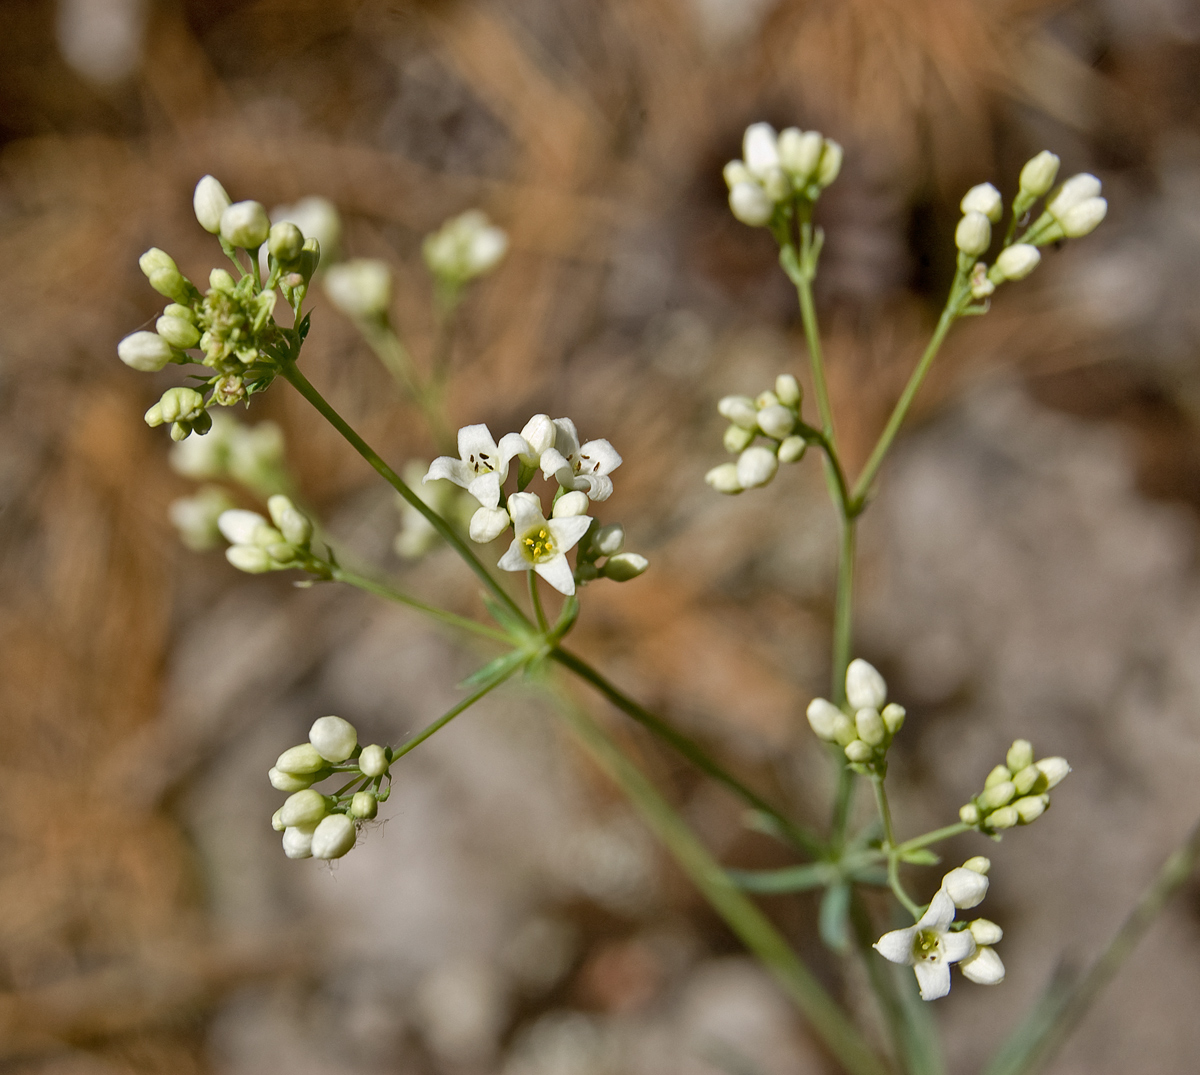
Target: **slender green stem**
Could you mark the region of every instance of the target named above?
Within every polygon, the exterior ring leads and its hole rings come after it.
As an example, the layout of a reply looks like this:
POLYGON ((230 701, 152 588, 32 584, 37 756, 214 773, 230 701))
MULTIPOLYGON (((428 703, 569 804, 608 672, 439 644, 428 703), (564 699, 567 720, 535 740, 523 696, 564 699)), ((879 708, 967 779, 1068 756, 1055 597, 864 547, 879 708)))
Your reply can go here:
POLYGON ((968 831, 973 831, 972 826, 960 822, 932 831, 904 842, 896 847, 897 854, 902 856, 910 852, 922 849, 936 843, 968 831))
POLYGON ((543 635, 548 635, 551 629, 543 608, 538 588, 536 571, 528 570, 527 575, 528 587, 531 604, 539 627, 543 635))
MULTIPOLYGON (((840 706, 846 701, 846 673, 850 660, 852 643, 853 588, 856 547, 856 520, 843 509, 840 513, 841 528, 832 649, 831 690, 834 703, 840 706)), ((839 767, 832 827, 832 845, 839 850, 844 844, 855 783, 855 774, 848 766, 841 750, 832 752, 839 767)))
POLYGON ((921 917, 922 911, 904 889, 899 877, 899 863, 890 808, 882 776, 875 774, 871 779, 877 805, 884 828, 884 849, 887 855, 888 883, 896 897, 916 920, 921 917))
POLYGON ((529 622, 512 598, 498 583, 457 533, 435 512, 418 497, 413 491, 381 458, 334 409, 308 380, 293 361, 288 361, 281 367, 281 373, 334 427, 355 449, 410 505, 414 507, 455 550, 497 600, 523 622, 529 622))
POLYGON ((985 1075, 1024 1075, 1043 1067, 1064 1043, 1083 1018, 1099 994, 1114 976, 1168 902, 1193 873, 1200 858, 1200 823, 1196 824, 1181 846, 1169 856, 1155 879, 1143 892, 1134 908, 1101 955, 1082 977, 1048 1004, 1041 1004, 1011 1036, 985 1070, 985 1075))
POLYGON ((514 665, 464 699, 393 751, 392 762, 409 752, 436 733, 457 716, 469 708, 511 676, 522 665, 514 665))
POLYGON ((834 420, 826 379, 822 347, 812 291, 812 278, 814 274, 811 216, 812 204, 805 199, 800 204, 800 229, 801 239, 800 262, 801 271, 795 278, 808 351, 814 391, 823 431, 830 445, 835 445, 834 420))
POLYGON ((569 651, 556 647, 549 656, 593 686, 613 704, 664 741, 699 769, 726 787, 753 808, 769 816, 796 846, 817 858, 823 858, 827 850, 818 839, 801 828, 727 771, 691 739, 628 697, 584 660, 569 651))
POLYGON ((776 978, 809 1022, 814 1034, 821 1038, 846 1071, 856 1075, 887 1075, 888 1068, 866 1043, 855 1026, 793 951, 787 941, 754 904, 733 885, 723 869, 638 768, 631 763, 595 720, 564 696, 558 711, 602 770, 621 788, 687 875, 745 945, 776 978))
POLYGON ((376 581, 338 567, 332 567, 332 579, 350 585, 387 600, 402 604, 450 626, 462 629, 487 638, 502 642, 511 642, 510 637, 503 631, 428 604, 376 581))

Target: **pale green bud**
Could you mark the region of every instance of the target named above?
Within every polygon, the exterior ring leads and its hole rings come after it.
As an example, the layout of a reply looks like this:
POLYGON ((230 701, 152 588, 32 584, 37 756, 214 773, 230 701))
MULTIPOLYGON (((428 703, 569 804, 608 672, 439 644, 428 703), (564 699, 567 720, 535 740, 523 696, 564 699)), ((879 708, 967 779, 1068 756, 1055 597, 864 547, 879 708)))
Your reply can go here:
POLYGON ((281 754, 276 763, 276 767, 279 771, 295 775, 306 775, 316 773, 327 767, 328 763, 310 743, 303 743, 288 749, 281 754))
POLYGON ((779 167, 775 167, 768 170, 761 179, 762 187, 768 198, 777 203, 786 199, 790 193, 790 186, 785 172, 779 167))
POLYGON ((960 808, 959 815, 962 822, 968 825, 975 825, 979 823, 980 817, 980 813, 977 807, 973 803, 969 803, 960 808))
POLYGON ((1006 780, 995 784, 985 790, 978 798, 978 804, 986 813, 1007 805, 1012 800, 1016 793, 1015 786, 1011 780, 1006 780))
POLYGON ((324 282, 326 294, 335 307, 345 315, 355 320, 367 321, 385 319, 390 306, 392 281, 390 269, 384 262, 374 259, 355 259, 331 267, 325 275, 324 282))
POLYGON ((859 739, 873 747, 881 745, 886 737, 887 731, 879 712, 875 708, 866 707, 858 710, 855 716, 855 725, 859 739))
POLYGON ((1064 757, 1056 757, 1039 759, 1034 765, 1047 777, 1047 789, 1053 789, 1072 770, 1064 757))
POLYGON ((753 399, 745 396, 726 396, 719 401, 717 407, 718 413, 736 425, 752 431, 757 430, 757 410, 753 399))
POLYGON ((586 515, 590 507, 590 502, 586 493, 577 490, 562 494, 555 502, 552 511, 552 518, 562 518, 586 515))
POLYGON ((269 218, 264 207, 258 201, 249 200, 231 204, 222 213, 219 227, 221 237, 230 244, 247 250, 255 250, 267 240, 271 226, 269 218))
POLYGON ((638 554, 630 552, 623 552, 609 557, 600 572, 603 576, 618 582, 628 581, 644 573, 648 566, 648 559, 638 554))
POLYGON ((378 801, 376 796, 368 791, 361 791, 354 794, 349 807, 349 816, 360 819, 371 819, 377 816, 378 808, 378 801))
POLYGON ((222 214, 231 204, 231 200, 221 183, 211 175, 206 175, 197 182, 193 198, 193 206, 196 217, 202 228, 212 234, 218 234, 221 229, 222 214))
POLYGON ((807 448, 807 443, 802 436, 793 435, 785 438, 781 443, 777 453, 778 460, 783 463, 794 463, 799 461, 805 453, 807 448))
POLYGON ((598 555, 611 556, 618 554, 622 550, 625 536, 623 528, 620 524, 611 524, 597 529, 592 538, 592 545, 598 555))
POLYGON ((230 272, 222 268, 214 268, 210 273, 209 282, 210 288, 227 293, 233 293, 236 287, 236 283, 230 272))
POLYGON ((732 160, 723 167, 723 177, 729 189, 740 183, 753 183, 753 178, 749 171, 741 160, 732 160))
POLYGON ((780 402, 789 407, 796 408, 802 400, 802 390, 796 378, 790 374, 782 374, 777 377, 775 384, 775 394, 780 402))
POLYGON ((178 272, 177 265, 171 256, 159 248, 152 247, 139 257, 139 267, 148 278, 155 272, 166 269, 178 272))
POLYGON ((168 516, 186 546, 195 551, 206 551, 219 546, 221 537, 218 527, 218 520, 221 514, 234 507, 228 496, 220 487, 204 486, 194 496, 176 499, 168 506, 168 516))
POLYGON ((154 290, 180 304, 186 305, 194 295, 194 290, 188 280, 180 273, 176 264, 171 257, 159 248, 151 248, 139 258, 139 266, 147 277, 154 290))
POLYGON ((1001 808, 990 814, 987 819, 987 825, 994 829, 1001 830, 1011 828, 1018 824, 1020 820, 1020 816, 1016 808, 1010 805, 1001 808))
POLYGON ((881 709, 886 702, 887 692, 886 682, 878 671, 866 661, 860 658, 850 662, 846 674, 846 697, 851 708, 855 709, 868 708, 881 709))
POLYGON ((1047 150, 1043 150, 1025 164, 1021 170, 1019 183, 1021 191, 1032 198, 1040 197, 1048 192, 1056 179, 1060 164, 1060 158, 1047 150))
POLYGON ((1049 804, 1049 795, 1044 795, 1022 797, 1012 804, 1017 811, 1022 824, 1030 824, 1044 813, 1049 804))
POLYGON ((1101 197, 1093 197, 1073 206, 1064 212, 1058 219, 1064 234, 1069 238, 1083 237, 1093 231, 1105 217, 1107 212, 1107 201, 1101 197))
POLYGON ((283 832, 286 827, 281 818, 282 810, 277 810, 272 816, 271 823, 274 830, 278 832, 283 832))
POLYGON ((775 452, 767 448, 759 446, 751 446, 741 453, 736 464, 736 473, 738 482, 741 488, 746 489, 764 486, 772 480, 778 469, 778 460, 775 452))
POLYGON ((765 407, 758 412, 757 419, 759 427, 767 436, 781 441, 789 435, 794 427, 795 421, 794 412, 784 405, 777 403, 765 407))
POLYGON ((293 545, 283 542, 272 542, 263 545, 274 565, 287 565, 298 559, 297 551, 293 545))
POLYGON ((758 410, 777 405, 781 402, 778 397, 772 390, 763 390, 754 400, 755 405, 758 410))
POLYGON ((187 421, 195 418, 204 407, 204 399, 200 392, 186 387, 175 387, 164 392, 158 404, 150 411, 157 411, 157 420, 152 420, 149 411, 146 417, 148 424, 156 426, 165 422, 187 421))
POLYGON ((997 765, 988 775, 985 781, 984 786, 985 790, 1001 783, 1012 779, 1012 772, 1004 765, 997 765))
POLYGON ((1046 207, 1048 212, 1061 222, 1064 215, 1070 210, 1084 202, 1099 196, 1102 188, 1100 180, 1090 173, 1080 173, 1065 181, 1046 207))
POLYGON ((1034 753, 1032 745, 1027 739, 1016 739, 1008 751, 1006 757, 1006 766, 1013 775, 1033 764, 1034 760, 1034 753))
POLYGON ((726 430, 723 436, 723 444, 726 450, 731 453, 739 453, 747 447, 754 439, 756 435, 755 431, 736 424, 731 424, 726 430))
POLYGON ((961 211, 965 214, 972 212, 977 212, 986 216, 991 223, 996 223, 1001 219, 1003 208, 1002 196, 995 186, 989 182, 974 186, 964 196, 960 203, 961 211))
POLYGON ((296 270, 305 285, 310 282, 320 264, 322 252, 320 242, 316 238, 308 237, 304 243, 296 270))
POLYGON ((293 793, 308 789, 318 778, 317 774, 298 775, 285 772, 276 767, 272 767, 268 774, 271 785, 277 790, 289 793, 293 793))
POLYGON ((327 812, 327 804, 325 798, 317 791, 311 788, 299 791, 289 796, 280 809, 280 816, 285 826, 315 826, 327 812))
POLYGON ((989 859, 984 856, 974 856, 963 863, 963 868, 967 869, 986 876, 990 871, 991 863, 989 859))
POLYGON ((353 821, 344 814, 334 814, 326 817, 318 824, 313 834, 311 848, 313 857, 321 859, 333 859, 341 857, 354 847, 356 831, 353 821))
POLYGON ((718 492, 729 495, 733 495, 742 492, 743 488, 739 481, 737 465, 731 462, 714 467, 705 474, 705 482, 718 492))
POLYGON ((1003 936, 1003 930, 995 923, 983 918, 979 918, 970 922, 968 927, 977 944, 981 946, 988 945, 993 945, 999 942, 1003 936))
POLYGON ((828 742, 835 741, 843 723, 849 721, 845 714, 836 706, 824 698, 815 698, 809 704, 806 715, 812 729, 819 739, 828 742))
POLYGON ((199 330, 192 321, 173 316, 162 316, 157 320, 155 328, 158 334, 174 348, 184 350, 194 347, 198 344, 200 337, 199 330))
POLYGON ((268 251, 282 265, 288 265, 298 259, 303 249, 305 238, 299 227, 293 223, 285 221, 271 226, 268 236, 268 251))
POLYGON ((788 128, 780 134, 778 142, 779 155, 782 166, 794 176, 800 186, 806 185, 812 178, 821 160, 822 151, 825 143, 820 133, 816 131, 802 132, 796 128, 788 128))
POLYGON ((286 542, 300 548, 306 547, 311 539, 313 531, 312 523, 304 514, 297 509, 289 498, 281 494, 276 494, 269 498, 267 507, 272 519, 286 542))
POLYGON ((310 743, 325 760, 332 763, 340 763, 349 758, 357 745, 357 732, 353 725, 342 718, 335 716, 323 716, 315 721, 310 730, 309 737, 310 743))
POLYGON ((1035 764, 1030 764, 1014 774, 1013 781, 1018 795, 1026 795, 1038 788, 1039 781, 1043 787, 1047 784, 1045 776, 1035 764))
POLYGON ((754 182, 738 182, 731 188, 728 199, 731 211, 737 220, 752 227, 767 225, 774 213, 775 203, 763 188, 754 182))
POLYGON ((838 177, 843 161, 844 151, 841 145, 831 139, 824 139, 824 147, 816 177, 816 182, 819 187, 825 188, 832 184, 838 177))
POLYGON ((881 711, 881 717, 889 734, 894 735, 898 733, 903 726, 906 716, 906 711, 904 707, 896 703, 890 703, 881 711))
POLYGON ((844 753, 849 761, 861 764, 871 761, 874 756, 874 749, 863 740, 856 738, 844 747, 844 753))
POLYGON ((230 545, 225 552, 227 561, 237 569, 246 573, 256 574, 263 573, 273 570, 275 566, 269 554, 265 549, 255 545, 230 545))
POLYGON ((313 828, 306 827, 302 828, 293 826, 285 829, 282 842, 285 855, 290 859, 302 859, 312 857, 313 828))
POLYGON ((1037 248, 1029 244, 1017 243, 1003 250, 998 256, 996 262, 997 268, 1005 280, 1018 280, 1028 276, 1039 263, 1041 256, 1037 248))
POLYGON ((956 228, 955 241, 957 248, 965 254, 972 257, 980 255, 987 250, 991 242, 991 223, 984 214, 973 211, 965 214, 956 228))
POLYGON ((360 770, 365 776, 375 778, 387 773, 389 764, 385 748, 377 744, 365 747, 361 752, 358 761, 360 770))
POLYGON ((156 372, 164 368, 172 359, 174 353, 168 342, 156 333, 142 330, 131 334, 120 341, 117 349, 119 358, 129 367, 142 372, 156 372))

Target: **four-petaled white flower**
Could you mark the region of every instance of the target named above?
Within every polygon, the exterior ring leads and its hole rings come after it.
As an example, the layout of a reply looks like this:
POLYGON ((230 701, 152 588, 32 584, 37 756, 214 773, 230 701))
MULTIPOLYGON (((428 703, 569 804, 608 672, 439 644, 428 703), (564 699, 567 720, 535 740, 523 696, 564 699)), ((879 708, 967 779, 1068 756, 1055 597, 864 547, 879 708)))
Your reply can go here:
POLYGON ((602 501, 611 496, 614 487, 608 475, 622 464, 622 459, 607 439, 592 440, 581 445, 575 425, 568 417, 553 420, 555 431, 554 444, 541 453, 540 464, 544 477, 549 478, 552 474, 564 489, 584 491, 591 501, 602 501))
POLYGON ((484 423, 461 428, 458 433, 459 460, 447 456, 435 458, 422 482, 427 482, 438 479, 447 479, 469 491, 484 508, 496 509, 499 505, 501 485, 507 477, 511 460, 518 455, 529 455, 529 448, 523 437, 516 433, 505 434, 498 446, 484 423))
POLYGON ((914 966, 922 1000, 930 1001, 946 995, 950 988, 950 964, 967 959, 976 952, 976 941, 970 930, 954 932, 948 929, 955 916, 955 902, 944 889, 939 889, 923 916, 911 927, 890 932, 882 936, 874 945, 875 949, 892 962, 914 966))
POLYGON ((534 570, 558 591, 569 596, 575 593, 574 577, 565 555, 580 540, 590 527, 592 519, 585 515, 545 519, 540 499, 532 493, 514 493, 508 497, 507 506, 512 519, 516 536, 506 553, 500 559, 498 565, 502 570, 515 571, 534 570))

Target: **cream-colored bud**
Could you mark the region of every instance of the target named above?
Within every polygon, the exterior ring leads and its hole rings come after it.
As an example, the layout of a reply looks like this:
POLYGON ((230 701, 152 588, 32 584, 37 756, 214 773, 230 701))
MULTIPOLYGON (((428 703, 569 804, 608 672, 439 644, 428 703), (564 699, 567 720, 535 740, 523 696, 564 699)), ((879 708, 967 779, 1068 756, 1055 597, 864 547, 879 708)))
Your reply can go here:
POLYGON ((816 176, 816 182, 819 187, 824 188, 832 184, 837 178, 842 166, 844 153, 842 145, 831 139, 824 139, 824 146, 816 176))
POLYGON ((978 804, 986 812, 990 812, 1006 805, 1011 802, 1016 793, 1015 785, 1010 780, 997 783, 986 789, 978 798, 978 804))
POLYGON ((767 171, 760 180, 764 191, 768 197, 775 203, 783 202, 790 195, 790 186, 786 174, 782 168, 776 167, 767 171))
POLYGON ((796 378, 790 374, 781 374, 776 378, 775 387, 775 393, 779 401, 783 404, 794 409, 799 405, 802 399, 802 390, 796 378))
POLYGON ((906 711, 904 707, 896 703, 889 703, 881 712, 881 717, 889 734, 894 735, 898 733, 903 726, 906 716, 906 711))
POLYGON ((963 868, 968 869, 985 876, 990 872, 991 864, 990 860, 984 856, 973 856, 963 863, 963 868))
POLYGON ((232 293, 236 290, 236 282, 228 270, 221 268, 215 268, 210 271, 209 282, 210 288, 219 292, 232 293))
POLYGON ((707 472, 704 479, 707 484, 718 492, 729 495, 741 493, 743 489, 738 477, 737 463, 730 462, 714 467, 707 472))
POLYGON ((1009 805, 996 810, 987 817, 987 825, 994 829, 1001 830, 1011 828, 1018 824, 1021 818, 1015 807, 1009 805))
POLYGON ((232 204, 223 211, 220 221, 220 235, 227 242, 234 246, 249 250, 257 249, 267 240, 271 226, 266 210, 258 201, 248 200, 232 204))
POLYGON ((792 410, 781 404, 775 404, 763 408, 758 413, 757 419, 759 427, 768 437, 781 441, 789 435, 794 427, 795 421, 795 416, 792 410))
POLYGON ((280 811, 280 816, 285 826, 315 826, 327 812, 327 804, 325 798, 317 791, 312 788, 293 793, 284 803, 280 811))
POLYGON ((874 750, 870 745, 861 739, 856 738, 844 747, 844 753, 849 761, 860 764, 864 764, 872 760, 874 756, 874 750))
POLYGON ((327 767, 328 763, 310 743, 303 743, 288 749, 281 754, 277 760, 276 767, 279 771, 294 775, 306 775, 316 773, 327 767))
POLYGON ((591 504, 585 492, 576 490, 564 494, 555 501, 552 510, 552 518, 562 518, 586 515, 591 504))
POLYGON ((162 369, 171 361, 174 352, 168 342, 156 333, 142 330, 131 334, 120 340, 117 348, 118 356, 127 366, 142 372, 156 372, 162 369))
POLYGON ((1003 930, 995 923, 984 918, 978 918, 970 922, 968 927, 978 945, 994 945, 1003 939, 1003 930))
POLYGON ((756 431, 732 423, 723 434, 723 445, 729 453, 740 453, 755 439, 756 431))
POLYGON ((1061 222, 1063 216, 1071 209, 1101 194, 1102 185, 1098 178, 1088 173, 1080 173, 1065 181, 1047 205, 1047 211, 1061 222))
POLYGON ((1043 150, 1025 164, 1021 170, 1019 184, 1022 192, 1034 198, 1042 196, 1050 190, 1057 176, 1060 164, 1060 158, 1047 150, 1043 150))
POLYGON ((832 742, 836 740, 838 732, 847 719, 845 714, 836 706, 824 698, 814 698, 807 708, 806 715, 812 729, 819 739, 828 742, 832 742))
POLYGON ((729 189, 740 183, 753 183, 753 177, 742 160, 731 160, 723 167, 723 177, 729 189))
POLYGON ((277 810, 272 816, 271 823, 273 829, 277 832, 283 832, 286 827, 283 822, 281 816, 282 810, 277 810))
POLYGON ((875 708, 860 708, 855 715, 855 725, 858 736, 861 740, 872 746, 878 746, 882 744, 887 735, 887 730, 879 712, 875 708))
POLYGON ((951 898, 957 907, 965 909, 978 905, 985 897, 990 883, 986 876, 968 868, 959 867, 952 870, 944 876, 941 887, 951 898))
POLYGON ((745 131, 743 141, 743 159, 748 170, 756 177, 760 177, 773 168, 778 167, 780 163, 776 132, 770 124, 761 122, 750 125, 745 131))
POLYGON ((177 317, 169 316, 162 316, 157 321, 155 327, 156 331, 171 347, 181 350, 186 350, 196 346, 200 339, 200 331, 192 321, 177 317))
POLYGON ((271 785, 277 790, 289 793, 295 793, 310 788, 317 778, 315 774, 298 775, 282 771, 276 767, 272 767, 268 774, 271 785))
POLYGON ((220 182, 211 175, 206 175, 198 181, 194 191, 193 206, 196 217, 202 228, 212 234, 219 234, 222 215, 231 204, 231 199, 220 182))
POLYGON ((1006 280, 1018 280, 1028 276, 1039 263, 1041 258, 1039 250, 1030 244, 1018 243, 1003 250, 997 257, 996 266, 1006 280))
POLYGON ((1107 201, 1101 196, 1087 199, 1065 211, 1058 219, 1064 234, 1069 238, 1083 237, 1093 231, 1105 218, 1107 211, 1107 201))
POLYGON ((991 223, 984 214, 973 211, 965 214, 960 221, 955 231, 955 242, 958 249, 968 256, 975 257, 985 253, 991 242, 991 223))
POLYGON ((282 221, 271 226, 267 240, 269 253, 277 259, 281 265, 287 265, 297 260, 303 249, 305 238, 298 225, 288 221, 282 221))
POLYGON ((152 248, 139 257, 139 266, 152 286, 156 291, 177 303, 186 305, 195 295, 193 287, 179 271, 173 259, 159 248, 152 248))
POLYGON ((988 985, 1000 984, 1004 980, 1005 969, 1002 961, 991 946, 979 946, 972 955, 959 962, 959 968, 965 977, 977 984, 988 985))
POLYGON ((963 213, 978 212, 987 217, 992 224, 997 223, 1001 218, 1003 210, 1003 200, 1001 194, 993 184, 988 182, 972 187, 964 196, 960 203, 960 208, 963 213))
POLYGON ((805 453, 807 448, 807 443, 802 436, 792 435, 782 440, 777 453, 777 457, 781 463, 794 463, 799 461, 805 453))
POLYGON ((880 673, 865 660, 859 658, 850 662, 846 674, 846 696, 851 708, 856 709, 867 708, 882 709, 886 701, 887 693, 886 682, 880 673))
POLYGON ((1005 765, 996 765, 985 780, 984 788, 987 789, 1012 778, 1012 773, 1005 765))
POLYGON ((592 538, 592 546, 599 555, 610 556, 618 554, 622 551, 625 535, 623 527, 619 524, 610 524, 596 530, 592 538))
POLYGON ((961 807, 959 812, 960 820, 965 824, 970 825, 974 825, 978 824, 981 815, 977 807, 972 803, 968 803, 961 807))
POLYGON ((754 400, 745 396, 726 396, 719 401, 717 407, 718 413, 736 425, 753 431, 757 430, 757 410, 754 400))
POLYGON ((778 460, 775 452, 767 448, 759 446, 751 446, 741 453, 736 464, 736 475, 741 488, 746 489, 764 486, 772 480, 778 469, 778 460))
POLYGON ((510 518, 507 511, 500 507, 492 508, 480 507, 473 513, 469 523, 469 535, 474 542, 485 544, 495 539, 507 529, 510 523, 510 518))
POLYGON ((268 509, 272 519, 286 542, 302 549, 309 544, 313 533, 312 523, 292 502, 289 498, 281 494, 275 494, 268 501, 268 509))
POLYGON ((529 445, 535 458, 539 458, 545 451, 554 446, 556 433, 556 429, 551 418, 545 414, 539 414, 532 417, 526 424, 520 434, 529 445))
POLYGON ((353 821, 344 814, 333 814, 324 818, 317 826, 313 833, 311 848, 313 857, 326 860, 342 857, 355 846, 356 830, 353 821))
POLYGON ((254 545, 242 545, 236 544, 228 547, 225 552, 226 559, 235 568, 246 573, 254 574, 265 573, 273 570, 275 566, 269 554, 264 548, 254 545))
POLYGON ((1021 823, 1028 824, 1040 817, 1045 811, 1050 801, 1048 795, 1038 795, 1036 796, 1028 796, 1017 799, 1012 805, 1017 810, 1021 823))
POLYGON ((337 309, 352 319, 370 321, 386 317, 391 301, 392 275, 385 262, 375 259, 355 259, 331 267, 325 274, 324 283, 326 294, 337 309))
POLYGON ((1012 774, 1016 774, 1034 763, 1034 753, 1032 745, 1027 739, 1016 739, 1008 750, 1005 764, 1012 774))
POLYGON ((309 733, 310 743, 325 760, 332 763, 341 763, 349 758, 357 745, 357 732, 353 725, 339 716, 323 716, 314 722, 309 733))
POLYGON ((648 559, 638 554, 630 552, 622 552, 608 558, 601 572, 603 576, 618 582, 628 581, 644 573, 648 566, 648 559))
POLYGON ((371 819, 377 816, 378 808, 378 801, 376 796, 368 791, 360 791, 353 795, 349 808, 349 813, 351 817, 359 819, 371 819))
POLYGON ((232 509, 225 512, 219 517, 218 526, 222 535, 232 544, 247 545, 254 544, 259 530, 267 525, 266 519, 257 513, 243 509, 232 509))
POLYGON ((1071 770, 1065 758, 1055 756, 1041 759, 1035 762, 1036 767, 1047 777, 1047 790, 1051 789, 1058 785, 1071 770))
POLYGON ((382 745, 374 744, 366 747, 361 751, 358 761, 360 770, 365 776, 373 778, 385 775, 388 771, 389 763, 386 750, 382 745))
POLYGON ((285 855, 290 859, 302 859, 312 857, 312 843, 314 830, 311 828, 289 827, 285 829, 282 842, 285 855))
POLYGON ((755 182, 739 182, 731 189, 729 195, 729 205, 734 216, 743 223, 754 227, 766 225, 774 214, 775 204, 764 189, 755 182))
POLYGON ((779 155, 782 166, 795 177, 797 183, 803 186, 811 180, 819 165, 824 144, 824 140, 818 131, 801 132, 796 128, 789 128, 780 134, 778 142, 779 155))
POLYGON ((774 406, 779 405, 781 401, 777 395, 771 390, 765 390, 755 397, 754 403, 757 410, 761 411, 762 409, 774 406))

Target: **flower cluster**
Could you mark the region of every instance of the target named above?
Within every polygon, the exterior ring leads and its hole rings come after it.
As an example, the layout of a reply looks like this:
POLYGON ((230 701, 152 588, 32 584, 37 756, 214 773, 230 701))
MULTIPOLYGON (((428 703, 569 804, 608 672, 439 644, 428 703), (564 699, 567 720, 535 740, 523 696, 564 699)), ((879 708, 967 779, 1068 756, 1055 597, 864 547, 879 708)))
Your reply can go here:
POLYGON ((754 123, 746 129, 743 141, 743 159, 727 162, 723 174, 729 189, 729 206, 737 220, 751 226, 766 226, 797 197, 811 202, 817 200, 822 190, 836 179, 842 165, 843 151, 839 144, 815 131, 803 132, 796 128, 788 128, 778 134, 770 124, 754 123))
POLYGON ((1004 936, 1001 928, 989 920, 980 918, 967 923, 954 922, 956 908, 969 909, 981 903, 988 889, 989 859, 977 856, 945 875, 927 910, 913 926, 884 934, 873 947, 891 962, 913 966, 923 1000, 930 1001, 946 995, 950 988, 950 965, 956 963, 969 980, 985 985, 1000 984, 1006 975, 1003 963, 992 946, 1004 936))
POLYGON ((864 774, 871 768, 881 773, 886 770, 886 755, 893 739, 903 725, 907 713, 903 707, 895 703, 887 703, 887 685, 881 674, 865 660, 855 658, 848 666, 846 676, 846 709, 840 708, 824 698, 815 698, 807 708, 807 718, 815 734, 822 740, 842 747, 851 767, 864 774))
POLYGON ((732 495, 750 488, 766 485, 774 478, 780 462, 795 463, 803 457, 812 432, 800 419, 802 392, 797 380, 791 374, 782 374, 776 380, 774 391, 764 391, 755 398, 744 396, 726 396, 718 402, 718 412, 731 422, 722 439, 728 452, 738 454, 738 461, 719 465, 705 474, 705 481, 719 492, 732 495), (760 436, 768 441, 767 445, 754 443, 760 436))
POLYGON ((153 289, 171 300, 152 331, 137 331, 119 341, 118 355, 129 367, 146 372, 158 372, 171 363, 198 363, 211 371, 198 387, 171 388, 145 414, 150 426, 170 425, 172 438, 179 442, 194 432, 204 434, 211 428, 210 405, 230 406, 265 388, 298 345, 298 331, 282 329, 273 319, 277 286, 297 313, 320 257, 319 244, 289 221, 272 225, 262 204, 252 201, 233 203, 218 180, 205 175, 196 186, 193 203, 199 224, 217 237, 240 277, 223 268, 213 268, 204 293, 182 274, 171 256, 153 247, 138 260, 153 289), (262 283, 257 258, 264 244, 268 252, 269 277, 262 283), (239 259, 239 249, 248 255, 251 271, 247 271, 239 259), (203 353, 198 359, 188 353, 197 350, 203 353))
POLYGON ((478 210, 470 210, 445 222, 439 230, 428 235, 423 242, 422 253, 428 269, 438 283, 450 292, 454 292, 470 281, 495 269, 503 259, 508 249, 508 237, 502 229, 491 224, 485 214, 478 210))
POLYGON ((284 489, 288 485, 283 434, 277 423, 266 421, 250 426, 240 423, 226 413, 213 413, 210 431, 204 436, 191 438, 173 445, 169 457, 170 466, 180 475, 200 481, 233 481, 262 496, 269 496, 284 489))
POLYGON ((272 818, 272 827, 283 834, 283 846, 286 857, 333 859, 345 855, 355 845, 358 822, 375 818, 379 804, 390 795, 392 749, 377 744, 359 748, 357 732, 353 725, 338 716, 323 716, 313 723, 307 742, 285 750, 268 773, 272 787, 291 794, 272 818), (335 775, 350 774, 349 783, 331 795, 323 795, 311 786, 335 775))
POLYGON ((960 809, 961 821, 989 834, 1035 821, 1050 805, 1049 791, 1060 783, 1071 770, 1065 758, 1057 756, 1035 760, 1032 745, 1028 740, 1017 739, 1008 750, 1005 763, 994 768, 985 780, 983 791, 960 809))
POLYGON ((268 499, 269 521, 258 513, 243 509, 234 509, 223 512, 216 521, 219 531, 231 544, 226 550, 226 557, 233 566, 244 572, 255 574, 298 567, 323 576, 329 567, 312 554, 309 548, 313 532, 312 522, 285 495, 277 494, 268 499))
POLYGON ((562 594, 573 595, 576 584, 601 575, 621 581, 638 575, 647 567, 644 558, 621 551, 624 531, 612 527, 596 529, 607 534, 602 547, 590 538, 587 556, 580 554, 580 570, 572 571, 564 556, 598 525, 588 513, 592 502, 606 501, 614 490, 609 474, 622 464, 621 457, 606 439, 582 442, 571 419, 535 415, 519 433, 505 434, 497 445, 486 424, 464 426, 458 433, 459 458, 441 456, 432 463, 422 482, 445 479, 467 490, 479 504, 469 523, 469 536, 481 544, 501 536, 512 524, 516 536, 497 566, 509 571, 534 570, 562 594), (546 480, 553 479, 558 485, 549 519, 538 495, 524 491, 539 469, 546 480), (514 459, 518 462, 517 492, 502 492, 514 459), (602 569, 595 566, 597 556, 609 556, 602 569))

